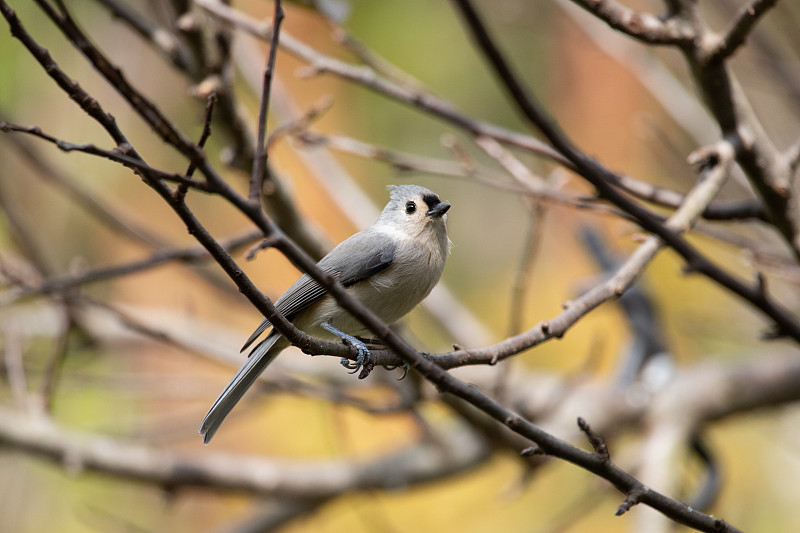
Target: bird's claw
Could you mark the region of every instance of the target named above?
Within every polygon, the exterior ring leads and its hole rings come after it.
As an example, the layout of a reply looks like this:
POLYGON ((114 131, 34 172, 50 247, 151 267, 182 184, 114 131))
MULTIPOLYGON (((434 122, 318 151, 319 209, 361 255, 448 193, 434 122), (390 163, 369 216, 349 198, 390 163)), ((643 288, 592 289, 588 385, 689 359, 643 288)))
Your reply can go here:
POLYGON ((366 347, 360 346, 354 344, 358 350, 359 354, 354 362, 352 362, 345 357, 341 357, 340 364, 350 371, 349 374, 354 374, 358 372, 367 362, 369 357, 369 352, 366 347))
POLYGON ((355 347, 358 351, 358 355, 354 363, 345 357, 341 357, 340 364, 349 370, 351 370, 350 374, 356 374, 369 360, 369 350, 362 340, 343 332, 327 323, 324 323, 320 326, 340 338, 347 343, 355 347))
POLYGON ((402 376, 398 379, 398 381, 402 380, 406 378, 409 372, 410 368, 410 365, 407 361, 403 366, 403 372, 402 376))
MULTIPOLYGON (((355 374, 369 363, 369 359, 370 353, 364 341, 356 337, 343 332, 327 323, 320 324, 324 329, 337 336, 347 343, 357 348, 358 354, 355 361, 351 361, 345 357, 340 358, 340 364, 347 369, 350 370, 349 374, 355 374)), ((410 363, 403 363, 403 375, 398 380, 402 380, 407 377, 410 369, 410 363)), ((394 366, 383 365, 388 370, 392 370, 398 367, 394 366)))

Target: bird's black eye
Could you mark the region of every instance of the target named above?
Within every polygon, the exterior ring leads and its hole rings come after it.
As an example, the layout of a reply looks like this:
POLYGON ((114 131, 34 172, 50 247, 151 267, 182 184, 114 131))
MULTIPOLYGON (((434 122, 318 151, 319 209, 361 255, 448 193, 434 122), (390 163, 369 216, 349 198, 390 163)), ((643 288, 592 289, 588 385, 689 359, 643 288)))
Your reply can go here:
POLYGON ((406 203, 406 207, 405 207, 407 215, 408 214, 413 214, 416 210, 416 206, 415 202, 411 201, 410 201, 406 203))

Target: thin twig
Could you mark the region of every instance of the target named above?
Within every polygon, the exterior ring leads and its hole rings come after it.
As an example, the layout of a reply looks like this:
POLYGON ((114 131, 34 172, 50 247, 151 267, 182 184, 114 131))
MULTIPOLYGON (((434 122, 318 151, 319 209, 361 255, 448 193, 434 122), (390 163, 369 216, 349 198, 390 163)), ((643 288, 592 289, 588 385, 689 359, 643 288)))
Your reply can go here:
MULTIPOLYGON (((596 286, 578 298, 565 304, 566 310, 552 319, 541 322, 531 329, 519 335, 510 337, 495 345, 484 349, 473 349, 469 351, 456 351, 431 357, 439 365, 447 368, 468 364, 483 364, 515 354, 553 338, 559 338, 584 315, 601 304, 621 295, 634 283, 646 266, 664 246, 663 241, 651 235, 606 282, 596 286)), ((732 156, 732 150, 723 143, 718 149, 722 155, 718 163, 687 196, 685 204, 666 222, 667 226, 678 231, 683 231, 694 223, 702 210, 712 199, 725 182, 726 170, 732 156)))
POLYGON ((192 179, 180 174, 172 174, 153 168, 139 158, 130 155, 132 147, 128 144, 109 150, 103 149, 91 144, 74 144, 57 138, 43 131, 37 126, 28 127, 2 122, 0 126, 0 131, 7 133, 23 133, 43 139, 55 145, 64 152, 79 152, 103 158, 120 164, 137 172, 145 172, 150 176, 162 180, 171 181, 186 186, 205 191, 209 190, 206 183, 192 179))
POLYGON ((284 15, 280 0, 274 0, 274 11, 269 52, 266 66, 264 71, 259 113, 257 135, 257 145, 251 177, 250 184, 249 200, 255 204, 261 206, 262 188, 268 155, 267 151, 266 134, 270 95, 280 34, 280 28, 284 15))
MULTIPOLYGON (((283 31, 280 45, 293 55, 308 63, 312 73, 329 73, 368 88, 405 104, 421 109, 434 116, 474 134, 490 136, 504 143, 511 144, 564 164, 570 164, 558 152, 536 138, 477 120, 457 110, 453 104, 428 92, 382 77, 369 67, 355 66, 322 54, 283 31)), ((223 20, 260 39, 267 39, 269 35, 268 27, 251 17, 216 0, 195 0, 195 4, 219 19, 223 20)))
POLYGON ((735 16, 731 26, 713 47, 707 53, 706 61, 709 63, 718 63, 728 58, 736 52, 742 45, 757 23, 764 15, 767 12, 777 4, 778 0, 752 0, 747 4, 742 6, 735 16))
MULTIPOLYGON (((12 300, 2 300, 6 305, 19 298, 60 293, 72 289, 94 283, 111 280, 115 278, 149 270, 171 262, 177 262, 187 264, 197 264, 207 262, 212 259, 205 249, 199 246, 194 246, 187 248, 162 250, 146 258, 111 267, 98 268, 74 275, 44 279, 40 285, 23 288, 12 300)), ((222 241, 222 245, 229 253, 233 253, 260 238, 261 232, 252 230, 243 235, 222 241)))
POLYGON ((137 12, 126 3, 115 0, 94 0, 105 6, 113 16, 124 21, 140 35, 154 44, 155 48, 170 60, 178 69, 193 71, 197 68, 188 51, 181 41, 174 33, 148 19, 137 12))
MULTIPOLYGON (((206 143, 210 137, 211 133, 211 125, 214 108, 218 100, 216 93, 212 92, 207 96, 204 117, 204 123, 200 138, 197 144, 199 148, 204 149, 206 143)), ((183 198, 187 194, 189 187, 186 183, 180 183, 175 192, 176 198, 183 198)), ((198 167, 195 162, 191 160, 185 174, 185 178, 191 178, 198 167)))
MULTIPOLYGON (((383 77, 370 68, 351 65, 320 53, 283 31, 280 45, 291 54, 312 65, 315 72, 328 73, 368 88, 388 97, 422 110, 438 118, 478 136, 489 137, 508 145, 517 147, 553 160, 571 169, 572 163, 550 147, 535 138, 484 122, 478 121, 458 111, 453 104, 417 87, 404 84, 396 78, 390 80, 383 77)), ((196 0, 195 4, 208 12, 247 33, 263 40, 269 37, 268 28, 255 19, 216 0, 196 0)), ((623 187, 642 198, 666 207, 675 208, 682 203, 682 194, 655 187, 627 176, 608 176, 623 187)), ((708 213, 709 219, 721 219, 762 218, 763 212, 758 203, 746 203, 740 206, 733 204, 726 206, 710 206, 708 213)))

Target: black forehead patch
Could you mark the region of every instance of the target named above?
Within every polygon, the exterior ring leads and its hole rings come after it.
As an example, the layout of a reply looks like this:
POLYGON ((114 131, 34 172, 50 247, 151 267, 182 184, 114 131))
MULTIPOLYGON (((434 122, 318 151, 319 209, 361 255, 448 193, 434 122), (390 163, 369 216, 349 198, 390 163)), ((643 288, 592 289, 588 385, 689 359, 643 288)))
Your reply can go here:
POLYGON ((432 209, 440 203, 439 197, 435 194, 426 194, 423 196, 423 200, 427 205, 429 210, 432 209))

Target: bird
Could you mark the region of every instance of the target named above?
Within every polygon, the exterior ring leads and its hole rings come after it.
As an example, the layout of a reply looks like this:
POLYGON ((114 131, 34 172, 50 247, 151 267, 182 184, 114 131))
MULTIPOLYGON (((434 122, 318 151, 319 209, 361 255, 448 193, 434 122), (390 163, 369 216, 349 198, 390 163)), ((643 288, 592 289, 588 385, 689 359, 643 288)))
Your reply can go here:
MULTIPOLYGON (((390 326, 408 313, 428 295, 439 281, 452 245, 447 232, 446 215, 452 204, 441 201, 438 195, 426 188, 411 184, 389 185, 390 199, 375 222, 370 226, 342 241, 317 263, 318 267, 338 280, 350 296, 368 308, 390 326)), ((367 328, 338 305, 326 289, 307 274, 303 274, 276 302, 275 308, 299 329, 314 337, 322 339, 344 339, 359 349, 359 356, 353 366, 343 357, 342 364, 355 372, 367 361, 369 353, 364 343, 355 337, 370 332, 367 328)), ((226 417, 264 370, 291 343, 275 328, 253 348, 248 357, 212 405, 198 430, 207 446, 226 417)), ((265 317, 241 349, 246 351, 272 324, 265 317)))

